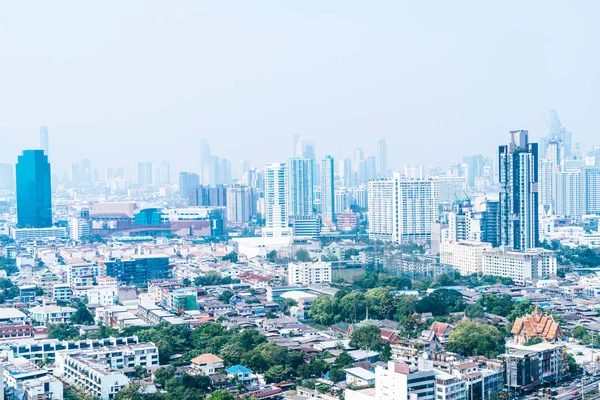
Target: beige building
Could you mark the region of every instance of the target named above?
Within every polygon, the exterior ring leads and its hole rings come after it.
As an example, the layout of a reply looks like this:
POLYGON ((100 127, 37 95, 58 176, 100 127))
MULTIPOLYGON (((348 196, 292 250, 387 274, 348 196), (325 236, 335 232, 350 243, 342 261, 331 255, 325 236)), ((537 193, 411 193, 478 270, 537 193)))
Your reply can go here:
POLYGON ((557 261, 555 252, 548 250, 539 248, 529 249, 524 252, 510 251, 503 248, 484 250, 483 257, 483 274, 503 277, 512 278, 514 282, 521 285, 532 279, 544 279, 556 274, 557 270, 557 261))
POLYGON ((454 269, 458 270, 461 275, 465 276, 477 273, 478 274, 482 273, 483 269, 483 254, 485 250, 493 249, 490 243, 471 241, 460 241, 458 242, 445 242, 440 244, 440 263, 444 265, 449 265, 454 269))

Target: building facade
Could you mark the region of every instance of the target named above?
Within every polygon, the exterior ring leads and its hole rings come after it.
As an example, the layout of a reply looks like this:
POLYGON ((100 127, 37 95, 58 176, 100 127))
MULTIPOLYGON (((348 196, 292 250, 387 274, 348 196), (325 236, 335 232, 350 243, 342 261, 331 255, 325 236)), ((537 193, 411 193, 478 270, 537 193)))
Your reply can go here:
POLYGON ((23 228, 46 228, 52 226, 52 209, 50 165, 47 156, 43 150, 25 150, 18 158, 18 162, 16 166, 17 198, 17 226, 23 228))

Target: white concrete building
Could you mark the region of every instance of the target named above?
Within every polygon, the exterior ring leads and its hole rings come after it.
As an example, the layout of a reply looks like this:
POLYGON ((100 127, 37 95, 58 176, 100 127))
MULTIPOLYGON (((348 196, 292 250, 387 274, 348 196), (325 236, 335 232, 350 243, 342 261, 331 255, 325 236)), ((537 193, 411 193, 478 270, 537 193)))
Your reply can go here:
POLYGON ((265 207, 265 226, 262 231, 262 237, 284 237, 292 235, 292 230, 289 226, 288 181, 287 169, 285 163, 275 163, 266 165, 264 170, 265 178, 265 191, 264 195, 265 207))
POLYGON ((395 240, 395 184, 393 180, 373 180, 368 182, 368 219, 369 239, 376 240, 391 241, 395 240))
POLYGON ((150 367, 159 365, 159 353, 155 345, 151 343, 141 343, 116 347, 104 347, 95 349, 58 352, 56 356, 55 367, 55 374, 75 386, 87 393, 103 400, 113 400, 120 389, 129 385, 129 380, 121 371, 127 368, 132 368, 136 366, 150 367))
POLYGON ((555 200, 554 215, 561 217, 580 217, 582 214, 581 181, 581 171, 564 171, 555 173, 555 189, 556 193, 555 200))
POLYGON ((376 400, 386 400, 409 399, 410 395, 416 396, 419 400, 435 400, 435 374, 433 371, 417 372, 411 372, 406 364, 401 364, 392 362, 388 362, 387 368, 377 366, 375 370, 376 378, 376 400))
POLYGON ((581 189, 582 213, 586 215, 600 215, 600 168, 596 167, 586 167, 582 170, 581 177, 581 189))
POLYGON ((40 368, 36 365, 25 358, 18 357, 4 362, 0 363, 0 373, 2 373, 2 379, 0 393, 0 398, 4 399, 5 394, 6 398, 23 399, 39 399, 50 398, 54 400, 63 400, 63 384, 58 379, 51 375, 48 370, 40 368))
POLYGON ((288 285, 308 285, 326 283, 332 283, 332 270, 331 263, 325 262, 308 262, 304 263, 289 263, 288 268, 288 285))
POLYGON ((509 251, 504 248, 497 248, 484 251, 483 256, 483 274, 512 278, 514 282, 521 285, 532 279, 545 279, 552 275, 556 275, 557 269, 557 261, 555 252, 539 248, 529 249, 524 252, 509 251))
POLYGON ((448 265, 459 271, 460 274, 464 276, 474 274, 474 273, 481 274, 483 270, 483 251, 493 248, 490 243, 470 241, 460 241, 458 242, 443 242, 440 246, 440 263, 444 265, 448 265))
POLYGON ((444 372, 436 370, 435 373, 435 386, 436 400, 467 400, 467 395, 466 382, 462 379, 444 372))
POLYGON ((402 244, 416 242, 428 242, 431 238, 431 229, 432 223, 438 219, 438 181, 429 179, 425 180, 411 180, 401 179, 398 173, 394 177, 397 192, 395 204, 397 208, 396 214, 398 223, 396 237, 398 242, 402 244))
POLYGON ((29 309, 30 315, 33 320, 40 323, 49 324, 55 324, 67 322, 69 321, 71 316, 76 312, 76 309, 71 307, 62 307, 54 305, 49 305, 45 306, 37 306, 29 309))

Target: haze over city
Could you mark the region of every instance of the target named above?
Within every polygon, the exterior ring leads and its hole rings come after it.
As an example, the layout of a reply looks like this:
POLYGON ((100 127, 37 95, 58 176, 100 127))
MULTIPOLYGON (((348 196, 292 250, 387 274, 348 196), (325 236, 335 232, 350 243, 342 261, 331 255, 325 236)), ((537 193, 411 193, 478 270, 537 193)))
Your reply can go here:
POLYGON ((214 153, 233 160, 248 159, 256 166, 286 159, 292 152, 292 135, 300 135, 315 142, 317 155, 350 156, 356 146, 374 154, 376 136, 387 137, 390 169, 400 168, 405 164, 446 165, 476 152, 492 156, 510 129, 528 129, 534 141, 548 132, 543 114, 554 108, 585 150, 597 142, 600 123, 595 111, 600 110, 600 29, 597 23, 599 2, 517 1, 494 4, 475 1, 434 3, 333 1, 283 2, 208 2, 110 1, 94 4, 70 1, 4 3, 0 15, 0 162, 14 163, 21 149, 38 147, 39 126, 49 126, 52 169, 63 175, 71 162, 87 156, 96 167, 117 166, 132 172, 136 160, 171 161, 173 171, 197 169, 201 136, 208 139, 214 153))

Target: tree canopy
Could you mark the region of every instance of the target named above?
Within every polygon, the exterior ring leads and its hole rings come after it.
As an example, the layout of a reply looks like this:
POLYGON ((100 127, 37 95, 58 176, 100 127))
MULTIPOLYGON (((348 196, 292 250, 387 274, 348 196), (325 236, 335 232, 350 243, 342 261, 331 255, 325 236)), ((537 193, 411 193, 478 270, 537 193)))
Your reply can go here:
POLYGON ((470 321, 462 321, 454 327, 448 341, 445 346, 446 350, 460 354, 464 356, 469 356, 482 355, 491 358, 495 357, 503 351, 504 339, 500 331, 495 327, 490 325, 480 324, 470 321))

